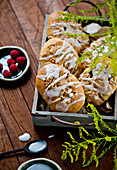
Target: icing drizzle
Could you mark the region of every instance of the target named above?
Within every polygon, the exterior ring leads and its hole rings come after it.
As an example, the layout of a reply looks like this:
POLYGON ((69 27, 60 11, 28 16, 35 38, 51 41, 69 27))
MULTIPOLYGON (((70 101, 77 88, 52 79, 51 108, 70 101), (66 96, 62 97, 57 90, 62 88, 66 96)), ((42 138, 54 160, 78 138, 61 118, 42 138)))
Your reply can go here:
POLYGON ((92 59, 94 59, 98 54, 101 58, 101 56, 104 56, 102 55, 109 52, 109 46, 105 44, 106 45, 104 45, 102 40, 106 41, 104 37, 102 38, 103 37, 99 38, 99 39, 95 41, 90 44, 90 47, 88 47, 83 51, 87 51, 92 52, 92 57, 93 55, 92 59), (100 49, 103 49, 101 53, 97 51, 100 51, 100 49), (94 51, 94 47, 96 47, 95 49, 94 51), (99 45, 99 48, 98 47, 99 45))
POLYGON ((44 99, 49 98, 48 104, 50 105, 50 104, 58 102, 56 105, 56 109, 57 111, 61 111, 65 112, 69 109, 70 105, 71 105, 79 101, 84 101, 85 99, 85 95, 77 90, 77 93, 76 91, 74 95, 73 92, 71 86, 75 85, 74 87, 75 89, 82 85, 81 84, 79 81, 72 81, 65 83, 67 84, 59 85, 58 87, 54 88, 52 87, 55 85, 63 79, 65 79, 68 75, 70 72, 67 70, 57 66, 53 64, 49 64, 44 66, 46 69, 46 74, 44 75, 37 75, 37 78, 44 80, 48 79, 52 77, 56 78, 53 82, 49 84, 47 88, 45 90, 43 94, 43 97, 44 99), (63 99, 62 100, 60 94, 63 89, 65 89, 67 94, 67 97, 63 97, 65 98, 63 99), (76 97, 76 101, 75 98, 73 101, 71 100, 73 96, 73 95, 77 96, 76 97), (60 71, 64 72, 60 77, 60 71), (66 88, 69 87, 68 89, 66 88))
MULTIPOLYGON (((83 86, 89 89, 105 95, 110 95, 112 92, 112 87, 110 83, 111 73, 110 75, 108 70, 109 69, 105 67, 103 70, 103 71, 100 72, 100 75, 99 72, 100 68, 101 70, 102 63, 98 63, 95 69, 92 70, 92 75, 94 76, 90 78, 89 73, 87 72, 89 68, 88 68, 84 71, 87 76, 88 77, 84 77, 84 73, 81 74, 80 79, 81 80, 83 80, 82 83, 83 86), (97 78, 99 81, 99 79, 103 82, 103 86, 102 86, 96 82, 97 78), (87 81, 91 83, 92 84, 87 85, 86 86, 85 81, 87 81), (96 86, 96 87, 94 86, 95 84, 96 86)), ((112 79, 111 80, 111 81, 115 82, 112 79)))
POLYGON ((72 46, 68 46, 70 45, 65 41, 64 41, 62 46, 63 47, 59 49, 52 55, 48 55, 50 56, 40 58, 40 60, 48 60, 52 58, 55 58, 55 64, 59 64, 61 61, 62 60, 64 59, 65 60, 62 66, 63 66, 67 67, 68 64, 68 71, 69 69, 71 72, 71 68, 73 73, 75 68, 76 68, 77 60, 77 56, 74 54, 76 53, 72 46))
POLYGON ((65 22, 58 22, 60 23, 55 23, 50 25, 50 28, 55 29, 57 29, 52 31, 53 35, 48 36, 48 38, 52 38, 54 35, 55 37, 59 35, 60 38, 65 40, 69 42, 69 43, 74 45, 75 47, 79 48, 80 51, 82 45, 86 45, 87 44, 88 46, 89 42, 89 39, 83 38, 80 37, 82 36, 78 35, 80 36, 76 39, 72 37, 66 38, 66 35, 63 34, 68 32, 72 34, 84 34, 80 29, 77 28, 81 25, 80 24, 69 22, 63 23, 65 22), (77 40, 80 39, 80 42, 77 40))

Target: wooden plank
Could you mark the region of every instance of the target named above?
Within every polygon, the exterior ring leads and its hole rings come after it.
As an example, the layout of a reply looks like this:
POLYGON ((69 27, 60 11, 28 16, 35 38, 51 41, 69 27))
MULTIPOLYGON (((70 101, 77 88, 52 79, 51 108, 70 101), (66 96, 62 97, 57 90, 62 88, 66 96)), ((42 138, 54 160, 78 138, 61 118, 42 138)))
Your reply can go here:
MULTIPOLYGON (((15 15, 12 10, 11 6, 9 5, 7 1, 4 1, 4 4, 2 4, 3 10, 3 15, 1 19, 1 30, 5 30, 5 32, 3 32, 3 36, 5 37, 2 42, 2 45, 10 44, 14 44, 20 46, 24 48, 28 51, 31 62, 30 72, 27 73, 25 77, 21 80, 13 83, 3 82, 0 83, 1 91, 2 89, 1 94, 5 96, 5 101, 3 102, 7 104, 10 109, 10 113, 7 111, 2 112, 3 119, 9 134, 11 140, 15 149, 23 147, 25 143, 21 143, 18 139, 18 136, 25 132, 27 132, 31 134, 31 140, 36 139, 42 139, 39 135, 35 130, 32 122, 32 118, 30 114, 30 111, 32 107, 32 102, 35 84, 35 79, 37 71, 37 67, 38 63, 36 58, 27 40, 26 39, 22 29, 15 15), (6 18, 5 24, 3 18, 4 18, 7 11, 9 11, 9 18, 6 18), (19 35, 21 37, 21 41, 15 43, 15 39, 16 40, 19 35), (13 34, 12 28, 14 24, 14 20, 16 25, 14 29, 15 34, 13 34), (16 138, 16 141, 14 141, 14 138, 16 138), (6 33, 9 37, 7 38, 6 33), (9 30, 11 34, 9 35, 9 30)), ((39 156, 30 156, 23 154, 17 155, 18 159, 20 163, 20 164, 27 160, 37 157, 39 156)), ((46 153, 45 157, 49 157, 48 153, 47 155, 46 153)))
POLYGON ((44 17, 46 13, 51 13, 55 11, 62 11, 65 7, 64 2, 63 4, 63 0, 37 0, 38 6, 41 10, 44 17))
MULTIPOLYGON (((31 133, 18 123, 16 119, 15 119, 10 111, 7 107, 6 101, 5 101, 3 97, 0 100, 0 114, 1 116, 5 126, 6 126, 7 133, 9 134, 9 138, 12 143, 13 149, 9 149, 5 150, 7 151, 20 148, 25 147, 23 146, 27 143, 25 142, 20 142, 18 138, 18 136, 26 132, 30 133, 31 135, 31 133)), ((17 157, 20 163, 24 163, 23 162, 28 160, 29 158, 30 157, 26 157, 23 153, 22 156, 22 158, 20 154, 17 154, 17 157)), ((32 135, 31 136, 31 140, 34 139, 32 135)), ((1 90, 0 92, 0 96, 2 96, 1 90)))
MULTIPOLYGON (((11 7, 6 0, 1 5, 2 10, 2 14, 0 18, 0 30, 5 30, 2 32, 0 32, 0 36, 2 40, 2 46, 7 45, 15 45, 20 46, 26 50, 29 56, 31 65, 30 64, 30 68, 24 77, 18 81, 13 83, 9 83, 9 87, 12 89, 17 87, 18 86, 19 86, 27 104, 29 109, 31 110, 32 106, 32 102, 35 85, 35 81, 37 72, 38 62, 27 40, 26 39, 22 29, 14 13, 13 12, 11 7), (6 17, 6 14, 7 12, 9 17, 6 17), (15 24, 15 28, 14 26, 15 24), (9 33, 10 31, 10 35, 9 33)), ((4 82, 1 82, 0 85, 7 88, 8 84, 4 82)))
POLYGON ((64 7, 62 2, 60 0, 56 1, 52 0, 32 0, 28 1, 26 0, 20 1, 22 0, 10 0, 10 2, 21 25, 23 30, 24 30, 25 35, 31 46, 37 58, 38 59, 39 59, 39 55, 41 47, 42 37, 43 28, 44 22, 44 18, 46 13, 50 13, 57 10, 61 10, 63 9, 60 9, 64 7))
MULTIPOLYGON (((0 153, 1 153, 5 152, 9 150, 13 150, 14 149, 11 142, 9 138, 9 136, 7 132, 5 127, 1 118, 1 115, 0 117, 0 153)), ((16 157, 14 155, 13 157, 11 156, 9 157, 6 158, 8 159, 3 158, 2 160, 0 157, 0 169, 2 170, 2 169, 6 170, 10 169, 15 170, 17 169, 15 168, 19 166, 19 163, 16 157)), ((1 106, 0 108, 0 116, 1 114, 1 106)))
MULTIPOLYGON (((35 84, 35 79, 37 71, 37 67, 38 63, 36 57, 35 57, 29 44, 27 41, 22 29, 14 13, 13 12, 11 7, 9 3, 5 0, 1 5, 1 10, 2 14, 0 18, 0 30, 4 30, 4 31, 0 33, 2 39, 1 44, 4 45, 16 45, 20 46, 24 48, 28 51, 31 62, 30 72, 27 73, 25 77, 21 80, 13 83, 0 82, 0 91, 1 95, 0 96, 4 96, 5 98, 4 102, 0 104, 1 109, 2 107, 2 112, 1 112, 3 120, 9 135, 11 141, 15 149, 22 147, 25 144, 18 141, 18 136, 22 134, 24 132, 28 132, 32 135, 31 140, 34 139, 40 139, 40 136, 35 132, 30 113, 30 111, 32 107, 32 103, 33 95, 35 84), (7 13, 9 17, 5 17, 7 13), (8 106, 7 110, 4 107, 8 106)), ((33 158, 35 157, 29 157, 24 155, 17 156, 20 163, 21 163, 29 159, 33 158)), ((0 100, 3 101, 3 99, 0 100)))
POLYGON ((45 141, 46 139, 48 146, 48 152, 50 156, 50 160, 51 159, 60 165, 63 170, 65 170, 72 169, 72 168, 69 164, 67 160, 65 161, 61 160, 61 156, 62 154, 61 150, 62 148, 61 144, 60 144, 58 139, 62 140, 61 139, 61 136, 65 135, 62 133, 62 129, 52 128, 48 127, 48 130, 47 127, 41 127, 37 128, 39 127, 35 128, 38 130, 36 131, 40 130, 40 134, 45 141), (51 138, 48 137, 52 135, 55 135, 53 136, 55 137, 51 138), (59 135, 58 136, 58 132, 59 130, 61 134, 59 135))
POLYGON ((26 37, 30 44, 38 60, 39 56, 40 49, 41 43, 41 38, 42 38, 41 34, 43 30, 43 26, 44 18, 39 9, 37 5, 36 1, 32 0, 28 1, 24 0, 25 1, 17 0, 10 0, 10 2, 17 17, 20 22, 22 28, 26 36, 26 37))
MULTIPOLYGON (((2 89, 3 91, 3 93, 6 99, 7 105, 8 105, 13 116, 19 125, 25 129, 25 131, 29 131, 31 135, 37 138, 40 136, 37 136, 34 130, 34 129, 31 116, 27 106, 19 89, 17 88, 15 89, 11 89, 13 90, 7 89, 7 91, 6 91, 2 89)), ((6 114, 6 119, 8 119, 7 115, 6 114)), ((7 120, 6 124, 9 123, 7 120)))
MULTIPOLYGON (((38 132, 36 132, 34 128, 31 120, 27 119, 27 122, 25 122, 28 126, 28 128, 27 129, 25 125, 22 125, 21 120, 22 122, 21 118, 19 121, 19 116, 13 115, 11 111, 12 109, 11 107, 10 110, 7 108, 7 104, 4 98, 3 97, 1 90, 0 92, 0 97, 1 95, 0 104, 0 114, 3 120, 4 124, 6 127, 7 133, 9 134, 9 138, 12 144, 13 148, 11 149, 8 148, 3 152, 7 151, 24 147, 27 142, 23 142, 19 141, 18 136, 22 135, 22 134, 27 132, 28 133, 32 136, 31 137, 30 141, 36 139, 42 139, 38 132)), ((22 152, 17 154, 16 155, 17 159, 20 164, 30 159, 32 159, 40 157, 43 155, 33 155, 33 156, 29 154, 23 153, 22 152)), ((46 152, 43 156, 44 157, 49 158, 48 152, 47 154, 46 152)), ((14 165, 15 169, 18 168, 18 164, 17 166, 14 162, 14 165)), ((24 118, 22 115, 22 119, 24 120, 24 118)), ((7 166, 7 161, 5 165, 7 166)), ((12 156, 15 157, 15 154, 12 156)), ((0 165, 3 166, 3 164, 0 165)))

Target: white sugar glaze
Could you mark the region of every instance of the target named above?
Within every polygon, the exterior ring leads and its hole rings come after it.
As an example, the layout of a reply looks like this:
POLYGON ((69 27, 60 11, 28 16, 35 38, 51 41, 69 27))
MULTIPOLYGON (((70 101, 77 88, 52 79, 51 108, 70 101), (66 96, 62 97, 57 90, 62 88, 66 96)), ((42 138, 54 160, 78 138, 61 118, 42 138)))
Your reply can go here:
POLYGON ((47 87, 46 91, 52 86, 54 86, 56 84, 58 84, 56 83, 63 79, 67 77, 68 74, 66 73, 67 74, 63 74, 63 75, 59 77, 47 87))
MULTIPOLYGON (((104 55, 104 54, 109 52, 108 56, 112 55, 111 54, 111 50, 109 53, 110 48, 109 50, 109 46, 103 44, 105 43, 102 42, 102 38, 99 38, 99 39, 95 41, 90 44, 90 47, 87 47, 84 51, 93 53, 92 54, 92 59, 95 59, 97 56, 98 54, 100 58, 101 57, 104 55)), ((86 59, 85 57, 85 62, 87 62, 87 67, 88 65, 89 64, 93 61, 91 59, 87 57, 86 59)), ((103 40, 106 42, 107 42, 105 39, 103 40)), ((82 63, 84 62, 83 60, 82 63)))
MULTIPOLYGON (((37 75, 37 78, 39 78, 43 80, 45 80, 46 77, 47 79, 47 81, 50 77, 54 76, 52 77, 57 78, 59 77, 59 72, 63 69, 60 67, 56 67, 56 65, 51 65, 51 67, 45 66, 44 66, 46 69, 46 75, 37 75)), ((70 71, 66 70, 67 73, 70 73, 68 72, 70 71)))
POLYGON ((75 102, 79 102, 85 100, 85 96, 83 93, 82 96, 78 99, 73 101, 72 103, 68 104, 66 102, 71 100, 71 98, 66 98, 61 102, 56 105, 56 109, 63 112, 66 112, 71 105, 77 103, 75 102))
POLYGON ((19 140, 22 141, 28 141, 31 137, 29 133, 24 133, 24 134, 19 136, 19 140))
POLYGON ((42 60, 49 60, 51 58, 55 57, 55 63, 58 64, 59 64, 60 61, 64 59, 68 61, 65 61, 65 65, 67 65, 68 62, 69 64, 68 70, 69 68, 69 70, 73 68, 74 69, 75 69, 77 62, 77 56, 74 54, 76 53, 72 46, 69 46, 67 42, 65 41, 64 40, 62 47, 55 52, 55 54, 47 56, 48 57, 43 57, 39 59, 42 60), (59 57, 57 56, 60 55, 59 57))
MULTIPOLYGON (((91 90, 93 90, 97 92, 98 93, 104 94, 106 95, 110 95, 112 92, 112 88, 109 82, 109 80, 111 77, 111 75, 109 73, 108 68, 106 68, 102 71, 101 71, 99 75, 99 70, 101 69, 102 63, 98 63, 100 64, 97 64, 96 69, 94 69, 92 70, 93 78, 88 77, 88 78, 83 77, 83 74, 81 74, 80 78, 82 79, 80 80, 89 81, 92 83, 89 85, 85 85, 82 81, 82 85, 87 88, 91 90), (97 79, 99 79, 103 81, 103 86, 102 86, 95 81, 97 79), (98 88, 95 88, 94 85, 95 84, 98 88)), ((88 71, 88 68, 85 70, 88 71)), ((86 74, 89 75, 89 73, 86 74)))
POLYGON ((31 152, 35 153, 40 151, 44 149, 45 148, 45 144, 41 141, 37 141, 37 142, 30 144, 29 149, 31 152))
MULTIPOLYGON (((81 44, 77 39, 70 37, 71 38, 66 39, 68 38, 64 38, 67 42, 68 40, 68 43, 72 44, 80 49, 81 49, 81 44)), ((86 44, 88 44, 87 42, 86 44)))
MULTIPOLYGON (((74 47, 69 47, 69 49, 68 47, 66 51, 61 51, 61 55, 62 54, 59 58, 56 59, 56 63, 59 63, 65 56, 65 55, 69 54, 69 56, 71 55, 68 53, 73 52, 75 52, 73 48, 74 47)), ((64 41, 63 46, 64 47, 64 45, 66 42, 65 43, 64 41)), ((62 48, 64 49, 65 49, 65 48, 62 48)), ((60 50, 60 49, 59 48, 59 50, 60 50)), ((61 48, 61 50, 62 50, 62 49, 61 48)), ((56 53, 55 54, 56 56, 56 53)), ((58 55, 58 54, 57 53, 57 55, 58 55)), ((73 55, 73 54, 72 53, 72 55, 73 55)), ((67 55, 67 57, 68 57, 68 56, 67 55)))
MULTIPOLYGON (((50 27, 51 28, 53 29, 54 28, 58 29, 53 31, 53 35, 54 36, 59 35, 60 35, 60 38, 65 40, 69 42, 70 44, 73 43, 74 45, 75 46, 79 48, 80 50, 81 48, 81 44, 82 42, 82 45, 89 44, 89 40, 87 39, 82 39, 80 35, 78 35, 80 36, 76 39, 72 37, 68 38, 64 37, 66 36, 63 34, 68 32, 72 34, 85 34, 78 28, 80 24, 68 22, 64 23, 65 22, 58 22, 60 23, 51 24, 50 27), (79 37, 81 42, 81 43, 78 42, 80 41, 78 41, 79 37)), ((50 38, 52 37, 52 36, 47 36, 50 38)))
MULTIPOLYGON (((75 84, 79 84, 79 82, 71 82, 66 84, 62 85, 64 86, 60 86, 56 89, 53 89, 49 90, 47 89, 49 88, 45 89, 44 95, 43 93, 44 98, 50 97, 51 99, 55 96, 57 96, 58 97, 62 89, 65 89, 66 87, 71 86, 75 84)), ((50 85, 51 87, 51 84, 50 85)), ((81 84, 80 85, 81 87, 81 84)))
MULTIPOLYGON (((109 46, 103 44, 102 40, 100 37, 98 40, 91 43, 89 48, 88 46, 85 50, 86 51, 92 52, 93 58, 92 56, 93 60, 98 54, 101 58, 101 56, 104 56, 102 55, 109 52, 109 46), (102 52, 97 52, 101 50, 102 50, 102 52), (92 47, 94 46, 97 48, 92 47), (100 46, 99 48, 97 47, 100 46)), ((104 41, 106 41, 105 39, 104 41)))
POLYGON ((76 66, 77 59, 78 58, 74 57, 72 58, 70 59, 72 60, 68 60, 65 62, 65 66, 68 64, 70 64, 69 69, 75 68, 76 66), (71 65, 71 63, 72 63, 72 64, 71 65))
POLYGON ((59 111, 63 111, 63 112, 67 111, 71 104, 73 104, 79 101, 81 101, 85 100, 85 98, 84 94, 83 94, 79 92, 75 93, 76 96, 78 96, 78 99, 72 102, 71 101, 71 97, 73 97, 72 87, 71 89, 70 86, 76 85, 75 89, 76 88, 77 88, 81 86, 81 83, 77 81, 71 82, 69 82, 60 86, 57 86, 59 87, 48 89, 51 87, 57 84, 57 82, 58 82, 67 77, 69 72, 65 69, 62 70, 64 70, 64 74, 60 76, 59 72, 60 72, 62 68, 52 64, 50 64, 48 65, 43 66, 46 68, 46 74, 44 75, 38 75, 37 78, 39 78, 43 80, 46 78, 48 79, 48 77, 52 77, 52 76, 56 78, 56 80, 55 80, 51 83, 49 85, 45 90, 43 94, 43 97, 44 99, 49 98, 48 104, 50 105, 50 104, 60 101, 57 105, 56 103, 56 110, 59 111), (65 97, 65 99, 61 101, 60 94, 60 93, 62 89, 66 89, 68 86, 69 88, 67 92, 69 96, 70 97, 65 97), (70 101, 70 104, 67 104, 67 101, 70 101), (55 97, 57 97, 56 99, 52 99, 55 97), (51 66, 51 70, 49 70, 50 68, 51 66))

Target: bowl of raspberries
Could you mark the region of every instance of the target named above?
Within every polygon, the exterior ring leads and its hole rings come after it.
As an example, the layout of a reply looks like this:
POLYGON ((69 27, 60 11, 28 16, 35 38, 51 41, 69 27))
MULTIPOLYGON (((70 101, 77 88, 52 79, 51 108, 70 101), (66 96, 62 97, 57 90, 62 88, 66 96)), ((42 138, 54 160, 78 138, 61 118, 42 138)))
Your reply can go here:
POLYGON ((14 81, 19 79, 25 74, 28 69, 30 65, 30 61, 28 55, 26 51, 20 47, 16 46, 3 46, 5 47, 0 47, 0 78, 1 80, 10 81, 14 81))

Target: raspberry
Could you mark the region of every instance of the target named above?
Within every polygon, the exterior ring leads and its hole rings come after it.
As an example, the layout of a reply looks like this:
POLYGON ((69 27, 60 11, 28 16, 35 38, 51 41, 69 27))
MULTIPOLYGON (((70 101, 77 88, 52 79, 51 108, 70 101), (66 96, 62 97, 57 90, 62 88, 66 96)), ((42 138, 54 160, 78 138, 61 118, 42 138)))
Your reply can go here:
POLYGON ((7 61, 8 65, 15 64, 15 60, 11 58, 10 57, 7 61))
POLYGON ((18 68, 15 64, 11 64, 9 68, 10 72, 12 73, 16 73, 18 69, 18 68))
POLYGON ((11 78, 11 74, 12 76, 11 72, 7 71, 9 70, 4 70, 3 72, 3 76, 6 78, 11 78))
POLYGON ((25 59, 26 61, 25 57, 21 56, 19 58, 18 56, 16 60, 18 64, 20 67, 23 67, 25 63, 25 59))
POLYGON ((2 71, 3 67, 3 66, 0 62, 0 71, 2 71))
POLYGON ((10 52, 10 56, 13 58, 15 58, 19 56, 19 51, 15 50, 13 50, 10 52))

